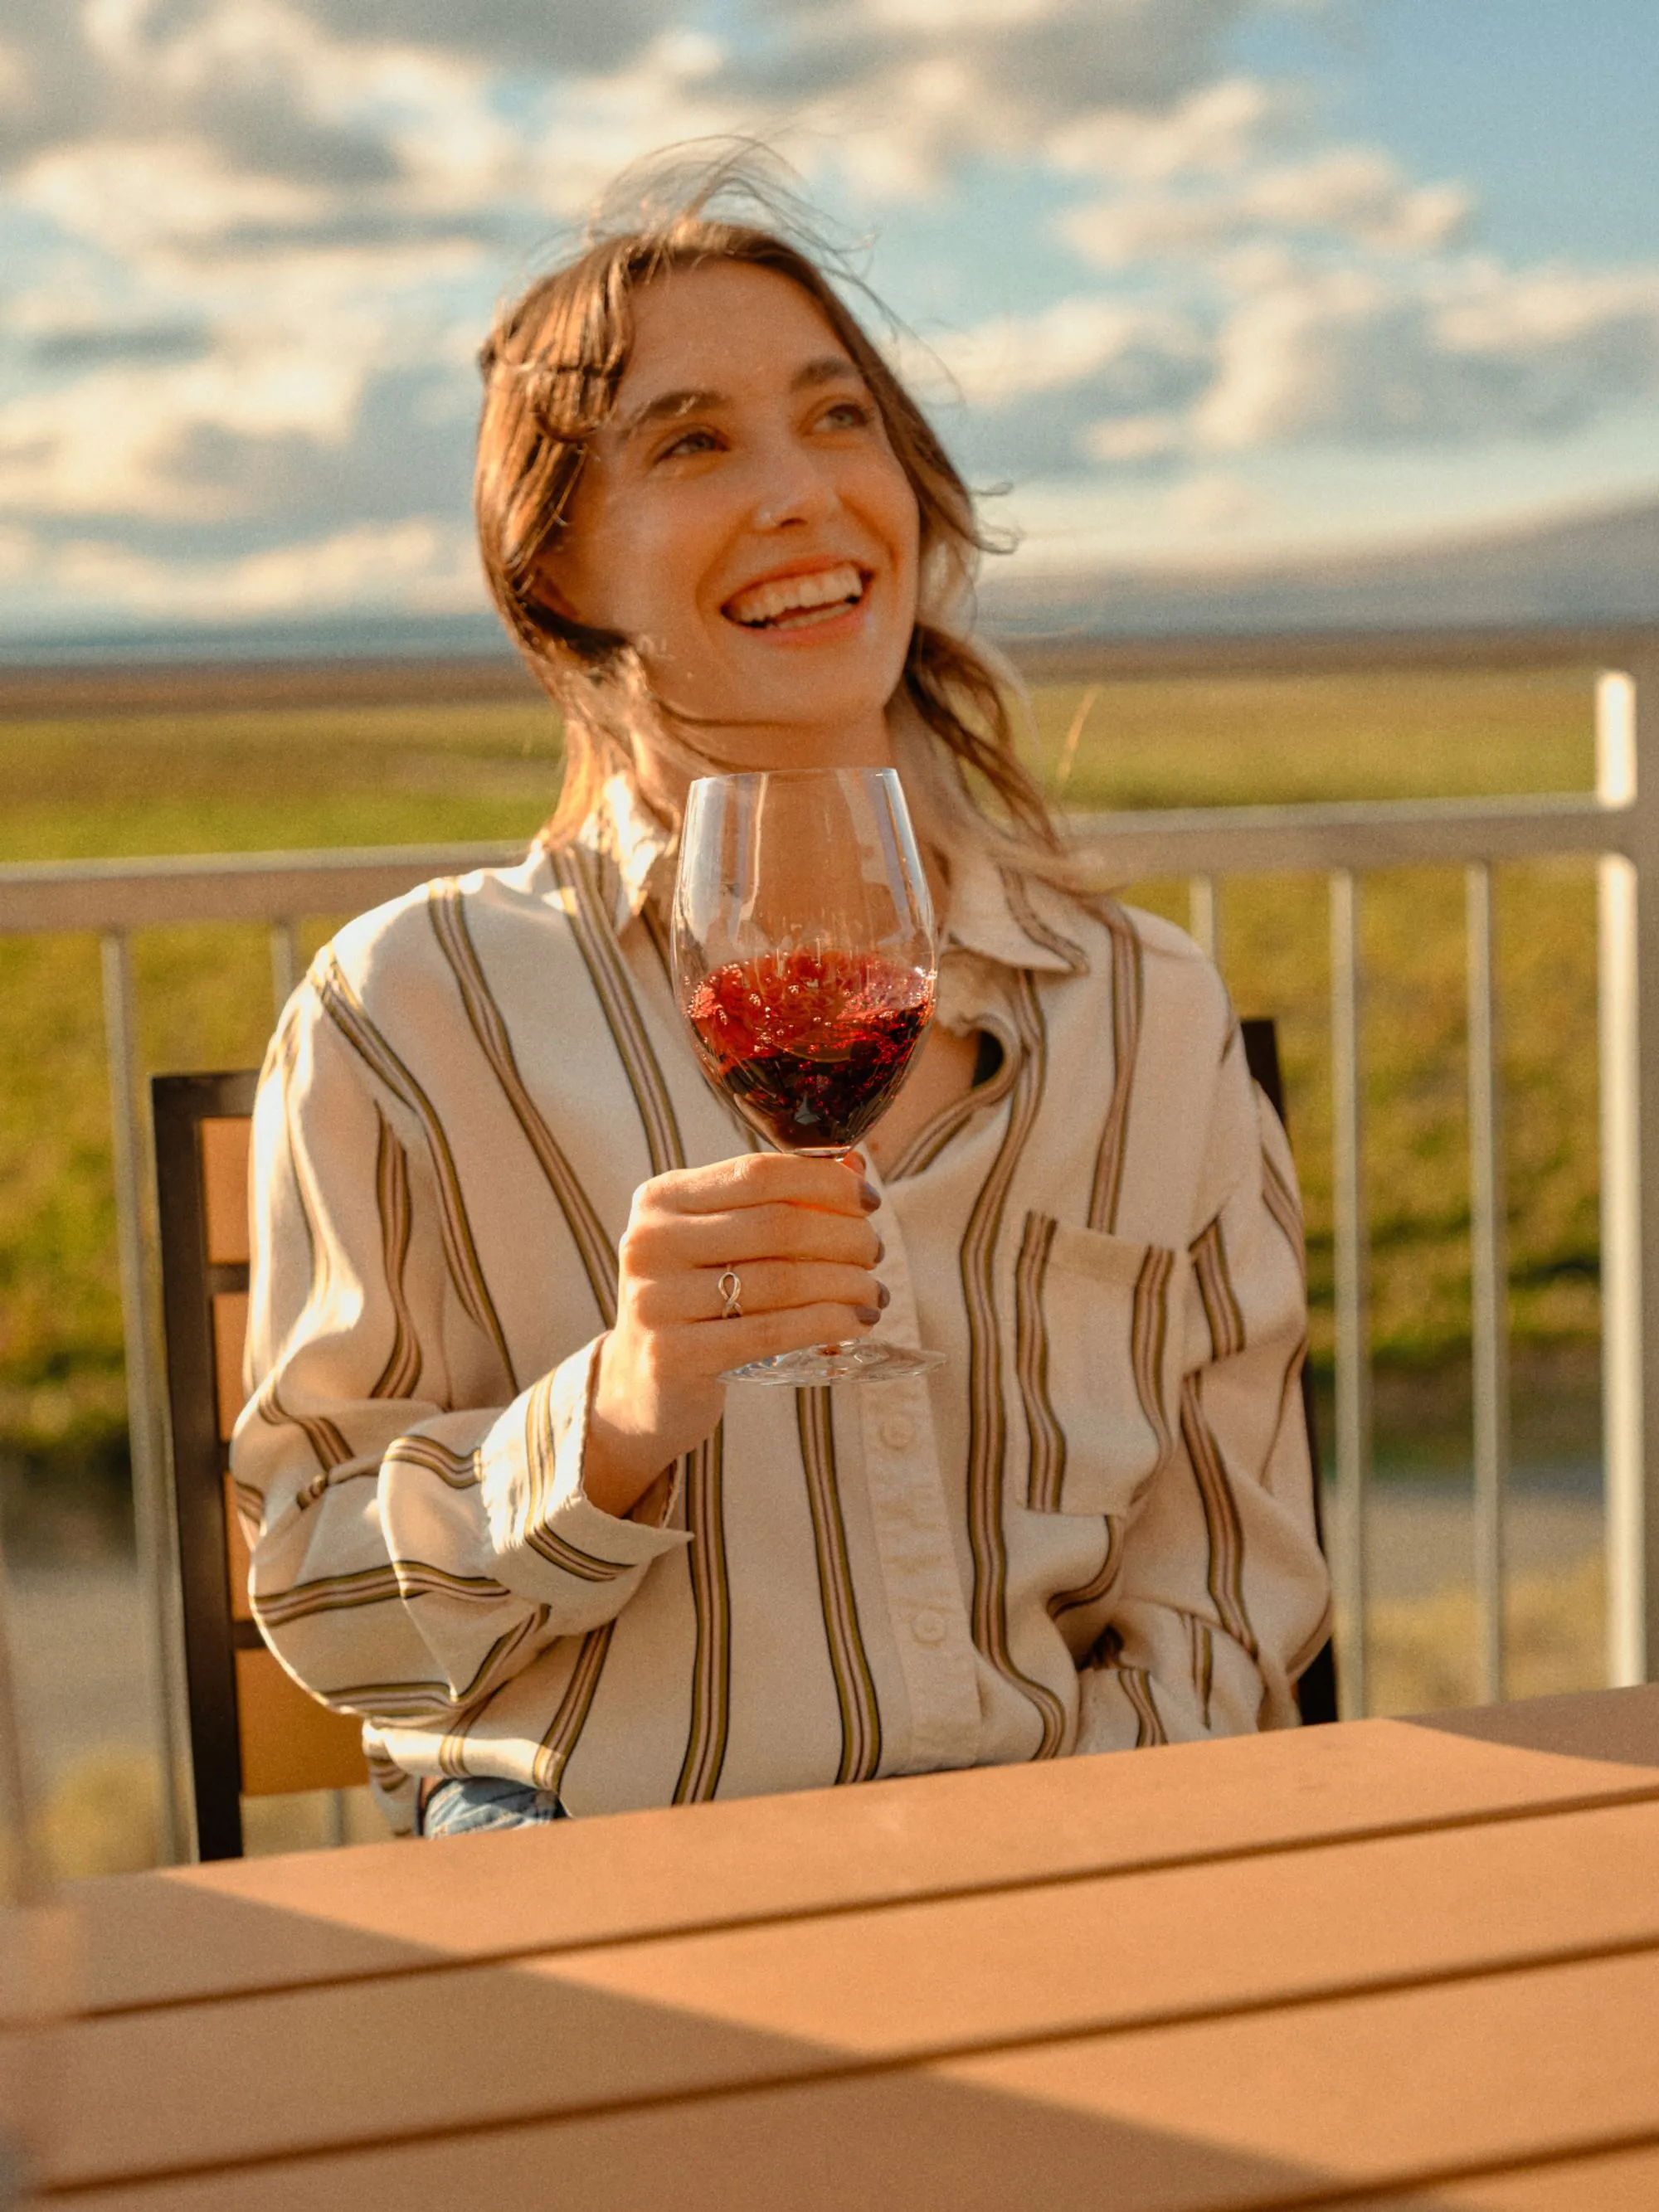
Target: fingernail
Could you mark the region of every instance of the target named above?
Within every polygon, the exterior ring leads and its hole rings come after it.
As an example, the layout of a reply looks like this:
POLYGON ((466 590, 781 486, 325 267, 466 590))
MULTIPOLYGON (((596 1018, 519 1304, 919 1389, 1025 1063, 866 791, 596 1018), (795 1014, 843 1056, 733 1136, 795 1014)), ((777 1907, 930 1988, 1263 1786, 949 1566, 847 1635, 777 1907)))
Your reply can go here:
POLYGON ((878 1245, 872 1265, 878 1264, 884 1256, 885 1251, 884 1241, 878 1233, 878 1245))
POLYGON ((860 1180, 858 1191, 860 1201, 864 1210, 867 1212, 877 1211, 881 1204, 880 1195, 867 1181, 860 1180))
POLYGON ((884 1283, 878 1281, 876 1286, 880 1310, 884 1310, 890 1303, 890 1292, 884 1283))
POLYGON ((881 1309, 878 1307, 865 1306, 860 1305, 853 1310, 856 1319, 865 1325, 872 1327, 881 1319, 881 1309))

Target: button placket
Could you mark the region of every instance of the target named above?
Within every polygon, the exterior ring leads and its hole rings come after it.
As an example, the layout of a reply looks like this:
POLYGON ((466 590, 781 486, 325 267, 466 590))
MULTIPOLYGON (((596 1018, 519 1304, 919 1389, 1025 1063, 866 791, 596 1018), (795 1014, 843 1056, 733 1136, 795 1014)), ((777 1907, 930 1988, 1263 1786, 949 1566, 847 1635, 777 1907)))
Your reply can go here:
MULTIPOLYGON (((981 1718, 976 1674, 967 1616, 954 1555, 926 1379, 920 1376, 863 1386, 857 1391, 866 1470, 888 1613, 910 1705, 911 1735, 904 1765, 914 1770, 971 1763, 977 1752, 981 1718)), ((919 1321, 902 1231, 884 1191, 882 1209, 872 1218, 887 1248, 878 1272, 891 1296, 878 1333, 902 1343, 919 1343, 919 1321)))

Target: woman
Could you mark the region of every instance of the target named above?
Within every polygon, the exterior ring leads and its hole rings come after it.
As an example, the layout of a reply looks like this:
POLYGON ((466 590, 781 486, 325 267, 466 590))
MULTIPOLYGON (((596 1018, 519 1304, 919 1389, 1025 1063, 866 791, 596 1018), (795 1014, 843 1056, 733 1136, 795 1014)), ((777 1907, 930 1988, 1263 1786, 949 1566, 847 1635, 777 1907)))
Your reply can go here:
POLYGON ((915 406, 813 262, 767 229, 716 218, 707 194, 655 223, 604 236, 507 310, 486 347, 477 507, 486 572, 508 627, 567 720, 567 774, 559 810, 522 866, 435 884, 353 923, 318 957, 274 1039, 257 1109, 251 1400, 233 1452, 261 1630, 291 1672, 331 1705, 362 1714, 374 1780, 396 1824, 432 1832, 1281 1726, 1328 1615, 1296 1385, 1305 1335, 1299 1220, 1284 1139, 1253 1089, 1220 981, 1178 931, 1082 894, 1014 751, 1000 691, 956 622, 978 543, 969 494, 915 406), (943 921, 939 1016, 910 1081, 853 1167, 759 1152, 699 1074, 665 971, 663 917, 681 802, 692 773, 801 764, 897 765, 927 852, 943 921), (720 1372, 761 1354, 878 1331, 947 1353, 931 1376, 831 1392, 722 1387, 720 1372))

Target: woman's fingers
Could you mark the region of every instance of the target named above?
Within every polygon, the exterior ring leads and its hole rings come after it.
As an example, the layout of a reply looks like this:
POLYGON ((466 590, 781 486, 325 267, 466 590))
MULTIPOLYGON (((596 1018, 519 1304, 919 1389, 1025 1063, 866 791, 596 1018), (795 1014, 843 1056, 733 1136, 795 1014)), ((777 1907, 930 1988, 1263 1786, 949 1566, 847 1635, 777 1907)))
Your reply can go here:
POLYGON ((880 1316, 875 1306, 853 1307, 837 1302, 745 1315, 741 1319, 696 1324, 669 1333, 668 1339, 688 1372, 710 1376, 777 1353, 865 1337, 880 1316))
POLYGON ((884 1307, 888 1294, 866 1266, 760 1259, 723 1269, 708 1267, 678 1271, 639 1285, 633 1302, 636 1317, 647 1327, 665 1328, 725 1318, 726 1294, 720 1285, 737 1277, 736 1299, 744 1316, 834 1304, 849 1309, 884 1307))
POLYGON ((732 1266, 768 1260, 816 1261, 864 1267, 872 1266, 883 1249, 881 1239, 866 1218, 832 1214, 802 1206, 763 1205, 720 1214, 644 1218, 631 1224, 628 1233, 632 1260, 643 1270, 732 1266))
POLYGON ((719 1215, 757 1206, 781 1205, 816 1209, 855 1219, 875 1211, 880 1198, 861 1175, 838 1162, 781 1154, 746 1154, 703 1168, 674 1171, 653 1179, 639 1194, 653 1212, 687 1215, 719 1215))

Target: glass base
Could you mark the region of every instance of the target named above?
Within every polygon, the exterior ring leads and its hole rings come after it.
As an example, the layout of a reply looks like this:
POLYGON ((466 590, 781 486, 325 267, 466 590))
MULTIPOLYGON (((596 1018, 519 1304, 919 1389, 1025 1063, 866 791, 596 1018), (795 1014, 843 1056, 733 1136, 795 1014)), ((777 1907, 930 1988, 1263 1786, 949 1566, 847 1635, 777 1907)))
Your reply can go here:
POLYGON ((945 1354, 867 1340, 857 1342, 804 1349, 752 1362, 723 1374, 719 1379, 725 1382, 749 1382, 799 1388, 854 1381, 890 1381, 914 1376, 945 1363, 945 1354))

